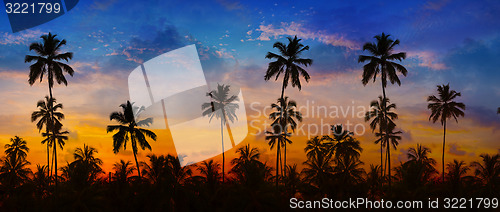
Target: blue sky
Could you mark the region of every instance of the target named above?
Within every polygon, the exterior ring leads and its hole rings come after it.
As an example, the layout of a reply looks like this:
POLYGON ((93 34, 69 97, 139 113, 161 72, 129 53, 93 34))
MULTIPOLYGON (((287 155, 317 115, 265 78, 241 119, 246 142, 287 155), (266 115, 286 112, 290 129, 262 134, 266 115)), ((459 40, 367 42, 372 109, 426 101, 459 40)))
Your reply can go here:
MULTIPOLYGON (((496 1, 241 1, 218 0, 211 1, 129 1, 105 0, 101 1, 80 1, 76 7, 63 16, 37 27, 12 34, 6 13, 0 13, 0 100, 7 103, 0 105, 1 117, 24 117, 33 109, 34 103, 44 95, 45 84, 31 89, 27 84, 28 65, 23 62, 30 42, 38 41, 40 35, 51 32, 69 41, 64 50, 76 53, 71 63, 77 72, 73 78, 68 79, 69 85, 66 90, 59 86, 55 91, 67 104, 67 112, 82 111, 78 121, 70 122, 75 134, 80 135, 85 131, 76 129, 82 126, 101 126, 109 113, 128 97, 126 85, 126 77, 140 63, 170 50, 196 43, 206 76, 211 81, 232 81, 240 84, 246 93, 245 100, 271 103, 279 94, 279 83, 264 82, 263 78, 268 61, 264 57, 268 51, 273 51, 272 44, 277 41, 285 42, 287 36, 298 35, 311 49, 303 55, 314 59, 314 64, 310 69, 311 81, 300 93, 291 87, 286 91, 300 103, 313 98, 325 105, 346 105, 352 101, 366 105, 380 94, 380 87, 378 83, 362 86, 360 80, 362 65, 357 63, 357 56, 363 53, 361 48, 364 43, 373 41, 373 36, 385 31, 402 42, 395 50, 407 52, 408 58, 401 63, 409 69, 409 76, 401 78, 402 86, 389 86, 388 93, 392 100, 398 103, 400 113, 413 113, 402 118, 401 124, 408 134, 407 139, 419 140, 417 133, 426 129, 441 130, 439 125, 426 122, 427 111, 425 97, 435 93, 435 85, 449 83, 453 89, 462 92, 461 100, 468 106, 464 123, 455 127, 457 131, 471 132, 476 126, 487 132, 481 139, 473 139, 480 134, 471 134, 461 147, 480 154, 473 147, 478 140, 485 140, 485 149, 499 149, 493 142, 499 138, 500 120, 495 113, 500 104, 500 59, 500 3, 496 1), (104 118, 86 119, 84 114, 94 114, 104 118)), ((20 118, 24 123, 0 127, 1 141, 8 140, 13 128, 30 130, 13 130, 17 133, 26 133, 35 136, 30 122, 20 118)), ((364 139, 374 139, 368 135, 364 139)), ((434 141, 439 142, 438 134, 434 141)), ((430 139, 424 136, 419 139, 430 139)))

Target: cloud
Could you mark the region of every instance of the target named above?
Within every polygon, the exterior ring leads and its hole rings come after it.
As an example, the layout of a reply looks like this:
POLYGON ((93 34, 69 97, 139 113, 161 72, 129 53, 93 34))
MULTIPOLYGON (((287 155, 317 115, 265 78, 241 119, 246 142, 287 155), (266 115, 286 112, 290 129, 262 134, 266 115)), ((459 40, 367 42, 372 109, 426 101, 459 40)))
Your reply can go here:
POLYGON ((223 0, 216 0, 218 3, 228 10, 236 10, 241 9, 243 8, 240 3, 239 1, 223 0))
POLYGON ((423 8, 427 10, 431 10, 438 11, 440 10, 448 4, 449 0, 441 0, 437 1, 429 1, 425 4, 423 8))
POLYGON ((451 155, 462 156, 466 155, 467 152, 466 151, 461 149, 461 147, 456 144, 450 144, 450 149, 449 147, 448 153, 453 154, 451 155))
POLYGON ((343 36, 339 34, 329 34, 323 31, 313 31, 303 26, 303 24, 294 22, 288 23, 282 21, 280 26, 275 26, 271 24, 267 25, 261 24, 258 29, 255 29, 255 32, 260 32, 260 35, 255 40, 268 41, 272 38, 271 37, 275 39, 284 36, 294 36, 296 35, 300 38, 305 39, 316 40, 320 42, 328 45, 345 47, 349 49, 354 50, 360 49, 360 46, 355 42, 347 39, 343 36))
POLYGON ((95 1, 94 4, 92 4, 91 8, 93 9, 102 10, 106 10, 116 2, 118 0, 102 0, 98 1, 95 1))
POLYGON ((444 70, 449 68, 442 62, 437 62, 437 55, 434 53, 430 51, 408 51, 407 54, 408 58, 414 58, 418 61, 418 66, 425 67, 435 70, 444 70))
POLYGON ((0 33, 0 45, 13 45, 11 44, 25 45, 31 43, 45 33, 39 30, 33 30, 29 29, 18 33, 7 33, 9 32, 0 33))

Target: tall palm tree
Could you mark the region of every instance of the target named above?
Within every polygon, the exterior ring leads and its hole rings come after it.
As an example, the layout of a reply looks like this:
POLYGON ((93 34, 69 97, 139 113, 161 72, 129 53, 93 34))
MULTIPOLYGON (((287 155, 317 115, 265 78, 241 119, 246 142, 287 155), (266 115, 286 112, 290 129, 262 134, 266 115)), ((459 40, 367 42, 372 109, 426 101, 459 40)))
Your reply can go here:
POLYGON ((57 170, 57 145, 62 150, 65 144, 65 141, 69 139, 68 138, 67 134, 70 132, 66 131, 61 132, 62 125, 60 125, 55 127, 58 127, 52 131, 48 133, 43 133, 42 136, 47 137, 41 142, 44 143, 48 142, 47 143, 52 146, 53 150, 53 156, 52 160, 55 164, 51 170, 54 170, 55 178, 55 182, 57 186, 58 179, 57 170))
MULTIPOLYGON (((49 128, 52 127, 52 121, 55 126, 62 126, 61 120, 64 119, 64 114, 57 109, 63 109, 63 105, 61 103, 57 104, 55 97, 51 99, 49 96, 45 96, 45 101, 41 100, 37 102, 37 111, 32 112, 31 119, 32 122, 38 121, 36 125, 39 132, 45 127, 45 133, 49 133, 49 128)), ((50 156, 49 158, 50 152, 50 142, 47 142, 47 171, 50 176, 50 156)))
POLYGON ((205 103, 202 106, 202 110, 205 110, 202 113, 203 116, 209 116, 211 121, 213 117, 221 120, 221 128, 222 150, 223 161, 222 164, 222 179, 224 183, 225 173, 225 161, 223 131, 224 130, 223 126, 225 122, 233 148, 235 146, 234 139, 233 139, 228 120, 232 123, 237 120, 236 111, 240 106, 235 102, 239 101, 238 97, 234 95, 230 96, 230 85, 218 84, 217 89, 206 94, 211 97, 211 102, 205 103))
POLYGON ((9 144, 5 144, 4 148, 6 149, 5 152, 6 156, 9 157, 14 158, 18 158, 25 159, 29 150, 29 149, 27 146, 27 142, 23 139, 17 136, 14 136, 16 137, 10 139, 11 143, 9 144))
POLYGON ((269 141, 268 144, 269 145, 271 150, 275 147, 277 152, 276 157, 276 187, 278 187, 280 167, 281 155, 281 148, 283 148, 284 147, 286 142, 291 143, 291 140, 286 137, 286 132, 283 132, 284 129, 279 124, 271 125, 272 129, 273 127, 273 131, 266 131, 266 135, 265 139, 269 141))
POLYGON ((391 155, 390 150, 390 146, 392 146, 396 150, 399 143, 399 141, 403 138, 399 135, 403 133, 400 131, 395 131, 395 127, 397 126, 392 124, 387 126, 387 130, 384 132, 380 133, 376 133, 376 136, 380 138, 375 142, 385 142, 386 150, 386 154, 387 158, 386 167, 388 166, 388 170, 389 184, 389 186, 392 179, 391 178, 391 161, 390 157, 391 155))
POLYGON ((30 65, 29 84, 32 85, 39 79, 42 81, 44 74, 46 74, 48 79, 50 99, 53 99, 52 88, 54 84, 54 77, 58 84, 64 83, 63 84, 67 85, 67 81, 64 75, 64 72, 68 73, 72 77, 75 71, 67 64, 59 62, 63 60, 67 62, 74 57, 72 52, 60 53, 62 46, 66 45, 66 40, 59 40, 56 34, 52 34, 50 33, 40 37, 44 42, 39 42, 31 43, 29 47, 30 51, 34 50, 37 55, 38 56, 26 55, 25 59, 25 63, 36 61, 34 64, 30 65))
POLYGON ((272 48, 276 48, 279 50, 279 54, 268 52, 266 56, 267 59, 275 59, 275 61, 269 63, 264 79, 267 81, 272 78, 270 77, 276 76, 275 80, 277 80, 281 73, 283 75, 283 79, 281 95, 281 100, 284 96, 284 93, 287 86, 291 80, 292 87, 298 87, 299 90, 301 90, 301 86, 300 77, 301 75, 308 83, 310 77, 306 70, 302 66, 306 67, 312 65, 313 60, 300 57, 303 51, 309 50, 309 46, 305 46, 299 42, 303 39, 298 39, 296 35, 294 38, 289 37, 287 38, 289 42, 286 46, 283 42, 275 42, 272 48))
MULTIPOLYGON (((387 80, 388 78, 391 84, 398 83, 396 84, 401 85, 397 72, 401 73, 405 77, 407 74, 407 69, 403 66, 393 61, 397 60, 401 61, 406 58, 406 52, 393 53, 394 47, 400 43, 399 39, 393 40, 391 39, 389 34, 382 33, 373 37, 378 41, 375 43, 365 43, 363 46, 363 51, 367 50, 372 56, 360 55, 357 61, 360 63, 370 61, 363 66, 362 84, 366 85, 372 78, 375 83, 377 75, 380 74, 382 87, 383 99, 387 99, 385 89, 387 85, 387 80)), ((389 175, 389 185, 392 183, 389 175)), ((381 108, 386 108, 386 106, 382 106, 381 108)), ((383 121, 384 121, 388 118, 385 117, 383 121)), ((386 122, 384 126, 388 125, 386 122)), ((387 103, 384 100, 383 103, 387 103)))
POLYGON ((120 106, 123 110, 119 112, 114 112, 110 114, 110 120, 115 120, 121 125, 107 125, 107 133, 117 131, 113 136, 113 151, 115 154, 119 152, 122 146, 125 151, 127 142, 130 141, 132 148, 136 164, 136 166, 139 178, 141 177, 140 169, 138 159, 137 161, 138 143, 142 150, 148 149, 151 150, 151 147, 146 138, 147 136, 155 141, 157 137, 155 133, 147 129, 141 128, 139 126, 149 126, 153 122, 153 118, 149 118, 138 120, 138 115, 144 110, 144 106, 140 108, 132 106, 134 105, 128 101, 120 106))
MULTIPOLYGON (((388 124, 394 125, 394 120, 398 118, 398 115, 394 112, 391 111, 391 109, 396 109, 396 104, 392 103, 391 105, 389 99, 384 99, 380 95, 378 101, 373 100, 370 104, 371 111, 367 111, 365 115, 365 121, 367 122, 371 120, 370 125, 373 133, 376 129, 378 125, 380 134, 385 129, 384 126, 386 123, 385 119, 386 115, 388 124)), ((380 142, 379 140, 374 144, 380 143, 381 148, 380 150, 381 160, 380 167, 383 167, 383 146, 386 142, 380 142)), ((381 173, 381 177, 383 177, 383 171, 384 170, 380 169, 381 173)))
POLYGON ((293 133, 297 126, 297 121, 302 122, 302 115, 297 109, 297 103, 293 100, 288 100, 288 97, 278 99, 278 104, 273 103, 270 107, 277 110, 269 115, 270 120, 274 120, 271 126, 280 126, 283 130, 282 132, 284 136, 283 138, 286 142, 283 141, 284 147, 284 158, 283 163, 286 168, 286 143, 292 144, 291 140, 285 138, 289 135, 287 130, 289 125, 293 133))
MULTIPOLYGON (((300 91, 302 86, 300 80, 301 76, 308 82, 310 78, 309 73, 301 66, 311 66, 313 62, 313 59, 303 58, 300 57, 303 51, 309 50, 309 46, 305 46, 299 42, 303 39, 298 39, 296 35, 294 38, 288 37, 288 45, 281 42, 275 42, 272 48, 277 48, 279 52, 278 54, 269 51, 266 56, 267 59, 276 60, 269 63, 264 79, 267 81, 276 75, 275 80, 278 80, 281 73, 283 75, 283 79, 281 93, 279 100, 283 100, 286 87, 291 82, 292 87, 297 87, 300 91)), ((287 106, 285 101, 279 101, 281 107, 286 108, 287 106)), ((287 126, 283 122, 284 132, 287 132, 287 126)), ((285 158, 285 165, 286 163, 286 141, 285 144, 285 152, 284 150, 285 158)), ((281 117, 285 117, 282 114, 281 117)))
POLYGON ((449 84, 445 85, 438 85, 437 88, 438 93, 438 97, 433 95, 428 97, 427 100, 429 102, 428 107, 432 112, 429 118, 429 122, 431 119, 434 123, 439 120, 443 126, 443 139, 442 162, 442 180, 444 181, 445 174, 445 170, 444 168, 445 164, 444 160, 445 150, 446 130, 446 126, 447 120, 453 117, 458 124, 458 117, 464 116, 465 105, 463 103, 454 101, 455 98, 461 96, 461 93, 454 90, 450 90, 449 84))

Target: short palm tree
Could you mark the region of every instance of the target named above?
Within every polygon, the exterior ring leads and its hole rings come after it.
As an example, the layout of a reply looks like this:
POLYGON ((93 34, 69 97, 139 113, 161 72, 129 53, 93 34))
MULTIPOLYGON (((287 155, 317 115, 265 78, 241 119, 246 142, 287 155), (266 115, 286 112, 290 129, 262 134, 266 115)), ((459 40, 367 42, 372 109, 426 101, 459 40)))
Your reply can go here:
POLYGON ((12 157, 4 157, 0 162, 1 163, 0 170, 0 180, 5 187, 11 188, 15 188, 20 185, 25 181, 29 179, 29 175, 31 174, 31 170, 27 166, 31 164, 25 158, 19 157, 16 158, 12 157))
MULTIPOLYGON (((55 98, 50 98, 49 96, 45 96, 45 100, 41 100, 37 102, 37 106, 38 110, 33 112, 32 111, 31 120, 33 122, 37 121, 36 125, 39 132, 45 127, 45 133, 49 133, 49 126, 52 127, 52 121, 56 127, 62 125, 61 120, 64 119, 64 114, 58 110, 63 108, 63 106, 60 102, 58 105, 55 98)), ((48 141, 47 143, 47 170, 49 176, 50 174, 50 146, 48 141)))
POLYGON ((416 148, 411 147, 408 151, 407 156, 409 160, 409 162, 412 162, 418 164, 427 173, 434 173, 435 171, 434 164, 435 166, 436 162, 433 158, 428 157, 431 152, 430 148, 424 146, 418 143, 416 148))
POLYGON ((6 150, 5 151, 6 156, 9 157, 14 158, 18 158, 25 159, 29 150, 29 149, 27 146, 27 142, 23 139, 17 136, 14 136, 16 137, 10 139, 11 143, 4 146, 6 150))
POLYGON ((492 155, 485 154, 481 154, 480 157, 482 158, 482 162, 472 162, 470 166, 475 167, 475 175, 479 177, 485 185, 487 187, 495 190, 498 185, 498 182, 500 182, 500 154, 492 155))
POLYGON ((433 95, 428 97, 426 101, 430 102, 428 105, 428 109, 431 110, 431 114, 429 118, 434 123, 439 120, 443 126, 443 139, 442 162, 442 179, 444 182, 444 176, 445 170, 444 168, 445 164, 444 159, 445 151, 446 131, 446 127, 447 119, 454 118, 458 124, 458 117, 464 116, 465 105, 462 103, 453 101, 455 98, 461 96, 461 93, 454 90, 450 90, 449 84, 445 85, 438 85, 437 88, 438 93, 438 97, 433 95))
POLYGON ((292 131, 296 130, 297 125, 297 121, 300 122, 302 121, 302 115, 297 109, 297 103, 293 100, 289 100, 288 97, 283 97, 285 98, 278 99, 278 104, 272 103, 271 107, 277 111, 270 113, 269 118, 273 121, 271 125, 274 126, 280 126, 283 130, 284 139, 286 142, 282 141, 284 149, 284 156, 283 163, 286 168, 286 147, 287 143, 292 144, 291 140, 285 138, 289 135, 287 130, 289 125, 292 131))
POLYGON ((220 168, 221 168, 219 163, 212 161, 214 160, 211 160, 207 161, 203 161, 200 166, 197 167, 197 169, 200 173, 202 176, 203 180, 212 191, 214 191, 216 187, 220 182, 221 177, 219 171, 220 173, 220 168))
POLYGON ((388 170, 389 184, 391 181, 391 161, 390 157, 391 155, 390 150, 390 146, 391 146, 396 150, 399 143, 399 141, 403 138, 399 135, 403 133, 400 131, 395 131, 395 129, 396 125, 389 125, 386 131, 381 133, 376 133, 376 136, 380 138, 375 142, 385 142, 386 150, 386 157, 387 161, 386 163, 386 167, 388 167, 387 172, 388 170))
POLYGON ((238 97, 234 95, 230 96, 230 85, 218 84, 217 89, 206 94, 211 97, 211 102, 205 103, 202 106, 202 115, 210 117, 210 122, 214 116, 221 121, 221 128, 222 150, 223 161, 222 164, 222 177, 223 183, 225 176, 225 162, 224 138, 223 134, 224 126, 225 123, 233 148, 235 145, 232 135, 228 121, 232 123, 237 120, 236 111, 240 106, 235 102, 239 101, 238 97))
POLYGON ((134 167, 130 167, 132 166, 132 162, 130 161, 119 160, 121 161, 114 164, 113 165, 113 170, 115 170, 115 175, 114 173, 113 180, 115 181, 122 184, 126 184, 128 182, 129 178, 129 177, 133 172, 135 168, 134 167))
POLYGON ((141 177, 140 169, 138 159, 137 161, 138 143, 142 150, 148 149, 151 150, 151 147, 146 138, 147 136, 155 141, 157 137, 155 133, 147 129, 141 128, 139 126, 149 126, 153 122, 153 118, 148 118, 141 120, 136 120, 139 115, 144 109, 144 107, 139 108, 133 106, 133 104, 128 101, 120 106, 123 110, 119 112, 114 112, 110 114, 110 120, 115 120, 121 125, 107 125, 107 133, 117 131, 113 136, 113 151, 115 154, 119 152, 122 147, 126 151, 126 144, 130 141, 132 148, 136 164, 136 166, 139 178, 141 177))
POLYGON ((344 129, 342 125, 331 125, 332 136, 324 136, 323 138, 329 142, 325 143, 329 150, 328 154, 333 155, 335 160, 338 160, 344 157, 352 157, 359 158, 361 154, 362 149, 358 140, 353 137, 353 133, 349 131, 344 129))
POLYGON ((75 161, 72 163, 84 166, 88 170, 90 175, 90 179, 94 179, 98 173, 102 171, 101 165, 103 164, 102 160, 94 156, 99 152, 95 148, 84 144, 83 148, 76 148, 75 152, 73 154, 75 161))
POLYGON ((448 173, 447 174, 447 179, 450 184, 451 184, 453 189, 458 188, 462 185, 462 182, 464 177, 467 173, 467 172, 470 168, 468 167, 464 161, 459 161, 455 159, 452 163, 448 163, 447 166, 448 173))
POLYGON ((307 158, 312 158, 316 157, 326 151, 327 148, 322 137, 316 136, 307 141, 306 146, 304 149, 304 150, 306 153, 307 158))
MULTIPOLYGON (((398 118, 398 115, 390 109, 396 109, 396 104, 392 103, 391 105, 389 98, 385 99, 380 95, 378 101, 372 101, 370 105, 371 111, 367 111, 365 115, 365 121, 367 122, 371 120, 370 125, 372 132, 378 127, 379 129, 379 133, 382 133, 383 130, 385 130, 384 126, 386 123, 384 119, 387 115, 387 120, 388 124, 394 124, 394 120, 398 118)), ((374 144, 380 143, 381 148, 380 150, 381 160, 380 167, 383 167, 383 145, 386 143, 379 140, 374 144)), ((383 171, 384 170, 380 169, 381 173, 381 177, 383 177, 383 171)))

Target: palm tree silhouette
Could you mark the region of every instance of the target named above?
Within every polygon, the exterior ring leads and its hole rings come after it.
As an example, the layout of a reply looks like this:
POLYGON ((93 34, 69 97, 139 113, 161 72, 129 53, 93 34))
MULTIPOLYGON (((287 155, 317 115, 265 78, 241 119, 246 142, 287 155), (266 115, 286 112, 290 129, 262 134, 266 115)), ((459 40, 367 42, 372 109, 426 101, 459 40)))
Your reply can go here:
POLYGON ((148 149, 151 150, 151 147, 146 138, 147 136, 155 141, 157 137, 155 133, 147 129, 141 128, 139 126, 149 126, 153 122, 153 118, 147 118, 142 120, 138 120, 138 117, 145 107, 138 108, 133 106, 133 104, 128 101, 120 106, 123 110, 119 112, 114 112, 110 114, 110 120, 115 120, 121 125, 107 125, 107 133, 117 131, 113 136, 113 151, 115 154, 119 152, 122 146, 125 151, 127 142, 130 141, 135 159, 138 175, 139 179, 141 176, 139 164, 137 157, 138 148, 137 143, 138 143, 142 150, 148 149))
POLYGON ((29 179, 29 175, 31 174, 31 170, 27 167, 25 167, 31 164, 25 158, 19 157, 5 157, 2 159, 0 159, 1 166, 0 167, 0 180, 5 187, 10 190, 19 186, 25 181, 29 179))
POLYGON ((76 148, 74 153, 73 156, 75 160, 73 164, 81 165, 82 166, 88 170, 90 175, 90 179, 94 179, 98 173, 102 172, 102 168, 100 167, 103 163, 104 162, 100 159, 95 157, 95 156, 98 152, 96 148, 84 144, 84 148, 76 148))
POLYGON ((500 154, 493 155, 493 156, 486 154, 481 154, 480 157, 482 158, 482 162, 472 162, 470 166, 475 167, 475 175, 479 177, 482 181, 484 183, 485 187, 491 191, 498 191, 498 188, 500 180, 500 154))
POLYGON ((434 166, 436 163, 435 159, 428 157, 431 152, 429 148, 424 146, 420 144, 417 144, 417 148, 413 148, 413 147, 409 148, 407 155, 407 156, 409 160, 408 162, 416 163, 417 164, 424 169, 426 173, 431 173, 435 172, 435 170, 434 166))
POLYGON ((286 137, 286 132, 283 132, 284 129, 279 124, 271 125, 272 129, 273 127, 273 131, 266 131, 266 135, 265 139, 269 141, 268 144, 269 145, 271 150, 276 146, 276 152, 277 150, 276 159, 276 187, 278 187, 279 178, 279 174, 281 157, 281 148, 285 146, 285 142, 291 143, 291 140, 286 137))
POLYGON ((390 146, 392 146, 396 150, 400 140, 403 138, 399 135, 403 133, 400 131, 396 131, 395 133, 395 129, 396 125, 392 124, 388 125, 386 131, 381 133, 376 133, 376 136, 380 138, 378 139, 377 139, 376 143, 381 142, 386 145, 386 169, 388 166, 387 172, 388 170, 389 183, 390 185, 391 179, 391 160, 390 156, 391 156, 390 150, 390 146))
MULTIPOLYGON (((387 99, 385 89, 387 85, 387 77, 392 84, 397 83, 398 85, 402 85, 396 72, 400 72, 404 76, 408 75, 405 67, 392 61, 397 60, 401 61, 406 58, 406 52, 393 53, 394 47, 400 43, 399 39, 394 40, 390 39, 390 35, 382 33, 383 34, 374 36, 378 43, 365 43, 363 46, 363 51, 368 50, 372 55, 370 56, 360 55, 358 59, 358 63, 368 61, 370 62, 363 66, 362 84, 365 85, 373 78, 374 83, 378 74, 382 75, 381 76, 383 99, 387 99)), ((389 171, 389 187, 391 183, 390 170, 389 171)), ((386 108, 384 105, 380 108, 386 108)), ((383 121, 387 120, 387 116, 383 121)), ((387 123, 383 125, 387 127, 387 123)), ((384 100, 383 103, 387 103, 384 100)))
POLYGON ((57 168, 57 145, 62 150, 65 144, 65 141, 69 139, 68 138, 67 134, 70 132, 66 131, 61 132, 62 125, 57 125, 55 129, 50 132, 46 133, 42 133, 42 137, 47 137, 42 141, 42 145, 43 144, 47 142, 53 149, 53 154, 52 163, 55 164, 51 170, 54 170, 56 186, 58 181, 57 168))
MULTIPOLYGON (((264 79, 267 81, 273 77, 276 76, 275 80, 277 80, 282 73, 283 77, 283 80, 280 99, 284 99, 285 90, 291 80, 292 87, 298 87, 299 91, 301 90, 301 82, 300 80, 301 76, 308 82, 310 78, 308 73, 302 66, 306 67, 312 65, 313 60, 300 57, 303 51, 309 50, 309 46, 305 46, 299 42, 303 39, 298 39, 296 35, 295 38, 287 37, 288 41, 289 41, 287 45, 281 42, 275 42, 272 48, 276 48, 279 50, 279 54, 268 52, 266 56, 267 59, 275 59, 275 61, 269 63, 264 79)), ((286 108, 285 102, 283 100, 281 107, 286 108)), ((284 132, 287 132, 287 126, 283 124, 284 128, 284 132)), ((285 145, 285 163, 286 165, 286 142, 285 145)))
POLYGON ((307 158, 312 158, 316 157, 320 154, 321 154, 326 151, 327 147, 323 141, 325 140, 322 137, 316 136, 307 141, 306 146, 304 149, 304 150, 306 153, 307 158))
POLYGON ((222 149, 222 154, 223 158, 222 167, 222 177, 223 183, 225 176, 225 161, 223 131, 223 127, 224 123, 225 123, 233 147, 235 146, 234 139, 233 139, 228 120, 232 123, 237 120, 236 111, 240 106, 235 102, 239 101, 238 97, 234 95, 229 97, 230 85, 218 84, 217 89, 206 94, 211 97, 211 102, 206 103, 202 104, 202 110, 204 110, 202 113, 203 116, 209 116, 211 121, 213 117, 221 120, 221 127, 222 149))
POLYGON ((114 181, 115 181, 121 184, 122 185, 126 184, 129 180, 129 177, 133 172, 135 168, 130 166, 132 165, 131 161, 129 161, 119 160, 121 161, 114 164, 113 165, 113 169, 115 170, 115 174, 113 176, 114 181))
MULTIPOLYGON (((30 72, 28 81, 31 87, 39 78, 41 83, 42 82, 44 75, 47 75, 49 90, 49 99, 52 100, 53 96, 52 89, 54 85, 54 78, 58 84, 62 83, 67 86, 67 81, 64 75, 64 72, 68 73, 71 77, 75 73, 72 67, 60 61, 64 60, 67 62, 74 57, 72 52, 60 53, 62 46, 66 45, 66 40, 59 40, 56 34, 49 33, 40 37, 44 42, 35 42, 30 44, 29 49, 30 51, 34 50, 37 56, 27 55, 25 57, 25 63, 29 63, 36 61, 34 64, 30 65, 30 72)), ((51 113, 46 123, 49 129, 52 129, 52 134, 55 134, 56 127, 54 121, 53 115, 51 113)), ((53 112, 52 108, 55 101, 48 101, 47 109, 49 113, 53 112)), ((56 186, 57 184, 57 176, 56 178, 56 186)))
POLYGON ((327 135, 323 137, 323 139, 329 141, 324 144, 328 147, 328 154, 333 155, 335 160, 341 159, 345 157, 352 157, 359 158, 361 153, 362 149, 358 140, 352 137, 353 133, 348 131, 344 129, 342 125, 331 125, 332 135, 331 137, 327 135))
POLYGON ((448 173, 447 174, 447 180, 450 184, 453 190, 455 191, 461 187, 462 187, 462 183, 465 176, 470 168, 468 167, 464 161, 459 161, 455 159, 452 163, 448 163, 447 166, 448 173))
POLYGON ((27 146, 27 142, 23 139, 17 136, 14 136, 16 137, 10 139, 11 143, 12 144, 5 144, 4 148, 6 149, 5 152, 6 156, 9 157, 14 158, 18 158, 25 159, 29 150, 29 149, 27 146))
POLYGON ((443 126, 443 135, 442 170, 442 180, 444 181, 445 174, 445 170, 444 168, 445 164, 444 160, 445 150, 446 130, 446 126, 447 120, 453 117, 458 124, 458 117, 464 116, 465 105, 462 103, 453 101, 455 98, 461 96, 461 93, 454 90, 450 90, 449 84, 446 85, 438 85, 437 89, 439 97, 433 95, 428 97, 427 100, 429 102, 428 107, 432 112, 429 118, 429 122, 431 119, 434 123, 439 120, 443 126))
POLYGON ((208 187, 212 192, 216 190, 217 185, 218 186, 221 177, 219 172, 220 168, 220 164, 211 160, 207 161, 203 161, 200 166, 197 167, 198 172, 199 171, 202 176, 203 181, 208 187))
MULTIPOLYGON (((56 110, 63 109, 63 106, 60 102, 58 105, 55 98, 50 98, 49 96, 45 96, 45 101, 41 100, 37 102, 37 107, 38 111, 32 112, 31 119, 32 122, 38 121, 36 125, 39 132, 45 127, 45 133, 49 133, 49 131, 52 126, 51 122, 53 122, 56 127, 62 125, 61 120, 64 119, 64 114, 56 110)), ((49 155, 51 142, 47 142, 47 172, 50 176, 50 159, 49 155)))
MULTIPOLYGON (((380 95, 378 101, 373 100, 370 104, 371 111, 367 111, 365 115, 365 122, 372 120, 370 123, 370 127, 373 133, 378 125, 380 134, 385 129, 384 126, 386 123, 385 119, 386 115, 388 124, 394 124, 394 120, 398 118, 398 115, 394 112, 391 111, 391 109, 396 109, 396 104, 392 103, 391 105, 389 99, 384 99, 380 95)), ((383 167, 383 146, 386 142, 381 142, 378 139, 375 144, 380 143, 381 148, 380 151, 380 158, 381 160, 380 167, 383 167)), ((381 173, 381 177, 382 179, 384 171, 380 169, 381 173)))

